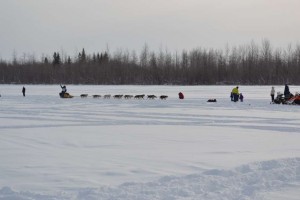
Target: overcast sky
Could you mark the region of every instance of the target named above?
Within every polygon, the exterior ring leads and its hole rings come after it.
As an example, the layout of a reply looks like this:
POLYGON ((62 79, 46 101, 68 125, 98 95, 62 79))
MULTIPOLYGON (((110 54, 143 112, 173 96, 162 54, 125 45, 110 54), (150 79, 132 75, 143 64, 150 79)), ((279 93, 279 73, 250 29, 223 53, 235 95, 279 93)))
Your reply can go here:
POLYGON ((119 48, 139 51, 146 42, 152 50, 166 47, 171 51, 189 50, 198 47, 223 49, 227 43, 229 46, 247 44, 253 40, 259 44, 264 38, 269 39, 273 47, 287 47, 288 43, 296 44, 300 42, 300 0, 0 0, 0 57, 11 60, 14 49, 20 57, 24 53, 35 54, 38 59, 43 53, 50 55, 55 51, 63 50, 72 56, 84 47, 87 53, 105 50, 107 45, 112 51, 119 48))

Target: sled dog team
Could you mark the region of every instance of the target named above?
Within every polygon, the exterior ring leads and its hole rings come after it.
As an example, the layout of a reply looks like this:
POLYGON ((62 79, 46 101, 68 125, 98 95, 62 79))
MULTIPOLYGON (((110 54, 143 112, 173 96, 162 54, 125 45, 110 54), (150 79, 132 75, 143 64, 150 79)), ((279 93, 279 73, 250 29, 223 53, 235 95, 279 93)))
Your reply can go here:
MULTIPOLYGON (((132 99, 130 98, 139 99, 144 99, 145 95, 146 94, 134 95, 136 96, 131 95, 127 95, 119 94, 117 95, 113 95, 113 98, 116 99, 122 99, 124 96, 124 99, 132 99)), ((68 93, 65 85, 64 86, 60 85, 60 86, 62 90, 59 94, 61 98, 73 98, 73 96, 68 93)), ((147 99, 153 99, 157 98, 157 96, 153 95, 147 95, 147 99)), ((158 97, 160 98, 161 100, 165 100, 169 97, 166 95, 162 95, 158 97)), ((111 98, 111 94, 106 94, 102 96, 105 99, 109 99, 111 98)), ((80 97, 83 98, 87 98, 88 96, 88 94, 81 94, 80 97)), ((101 95, 92 95, 93 98, 101 98, 101 95)), ((183 98, 183 93, 182 96, 183 98)))
MULTIPOLYGON (((124 95, 120 94, 116 95, 106 94, 107 95, 103 95, 103 98, 106 99, 110 99, 112 97, 115 99, 123 99, 121 98, 128 99, 133 99, 131 98, 138 99, 144 99, 145 95, 146 94, 137 95, 133 96, 135 95, 124 95)), ((153 95, 147 95, 147 99, 153 99, 158 98, 157 96, 153 95)), ((166 95, 162 95, 158 97, 163 100, 164 100, 168 98, 168 96, 166 95)), ((85 98, 88 97, 88 94, 81 94, 80 96, 81 98, 85 98)), ((102 96, 100 95, 92 95, 93 98, 101 98, 102 96)))

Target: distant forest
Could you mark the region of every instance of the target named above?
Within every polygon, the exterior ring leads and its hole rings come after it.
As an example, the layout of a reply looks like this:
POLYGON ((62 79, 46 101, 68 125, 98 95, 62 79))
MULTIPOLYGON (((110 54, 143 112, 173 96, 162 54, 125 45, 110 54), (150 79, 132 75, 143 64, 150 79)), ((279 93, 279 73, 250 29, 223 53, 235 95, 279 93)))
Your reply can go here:
POLYGON ((38 60, 33 56, 23 54, 23 58, 19 58, 14 54, 12 61, 0 60, 0 83, 5 84, 15 83, 20 84, 130 84, 153 85, 171 84, 176 85, 200 85, 223 84, 245 84, 249 85, 258 84, 262 85, 273 84, 300 84, 300 45, 293 46, 291 45, 284 49, 281 48, 273 49, 268 40, 263 40, 260 46, 253 42, 249 44, 231 48, 227 47, 222 50, 199 48, 188 51, 176 52, 172 53, 166 50, 161 50, 157 52, 151 51, 146 44, 139 54, 134 51, 122 50, 117 50, 113 52, 105 51, 97 53, 87 54, 83 48, 76 56, 72 57, 60 52, 54 52, 52 56, 43 56, 38 60))

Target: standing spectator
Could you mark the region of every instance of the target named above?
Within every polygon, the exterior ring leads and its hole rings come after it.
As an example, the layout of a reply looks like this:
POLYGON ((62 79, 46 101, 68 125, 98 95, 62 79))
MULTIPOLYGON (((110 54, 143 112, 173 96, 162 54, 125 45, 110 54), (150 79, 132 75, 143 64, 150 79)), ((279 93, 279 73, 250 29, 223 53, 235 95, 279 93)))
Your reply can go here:
POLYGON ((234 88, 233 87, 232 92, 234 102, 237 102, 239 98, 239 89, 238 91, 239 87, 238 86, 234 88))
POLYGON ((234 101, 233 94, 231 91, 230 95, 231 101, 234 101))
POLYGON ((272 102, 274 102, 275 90, 273 86, 271 89, 271 92, 270 93, 272 102))
POLYGON ((290 98, 290 94, 289 87, 286 83, 285 86, 284 93, 285 99, 289 99, 290 98))
POLYGON ((24 86, 23 87, 22 89, 23 97, 25 97, 25 92, 26 90, 24 86))

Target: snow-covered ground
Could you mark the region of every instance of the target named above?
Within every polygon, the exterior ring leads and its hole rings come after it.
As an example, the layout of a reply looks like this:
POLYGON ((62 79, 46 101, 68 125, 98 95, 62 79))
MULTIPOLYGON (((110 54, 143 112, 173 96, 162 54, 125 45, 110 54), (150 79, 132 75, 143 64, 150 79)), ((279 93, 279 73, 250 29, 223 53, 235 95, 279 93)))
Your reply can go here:
MULTIPOLYGON (((26 85, 26 98, 21 95, 22 85, 0 85, 0 160, 0 199, 20 200, 37 199, 41 200, 56 199, 146 200, 201 199, 217 200, 222 199, 251 199, 284 200, 300 199, 300 106, 270 104, 270 86, 239 86, 245 98, 244 102, 235 103, 230 101, 229 94, 233 86, 83 86, 67 85, 68 92, 76 96, 72 99, 59 99, 60 86, 26 85), (168 100, 104 99, 82 98, 78 96, 85 93, 90 94, 124 94, 169 95, 168 100), (206 103, 208 98, 216 98, 218 103, 206 103), (186 98, 180 101, 177 94, 182 91, 186 98)), ((300 91, 300 86, 290 86, 291 92, 300 91)), ((276 86, 276 91, 283 91, 283 86, 276 86)))

